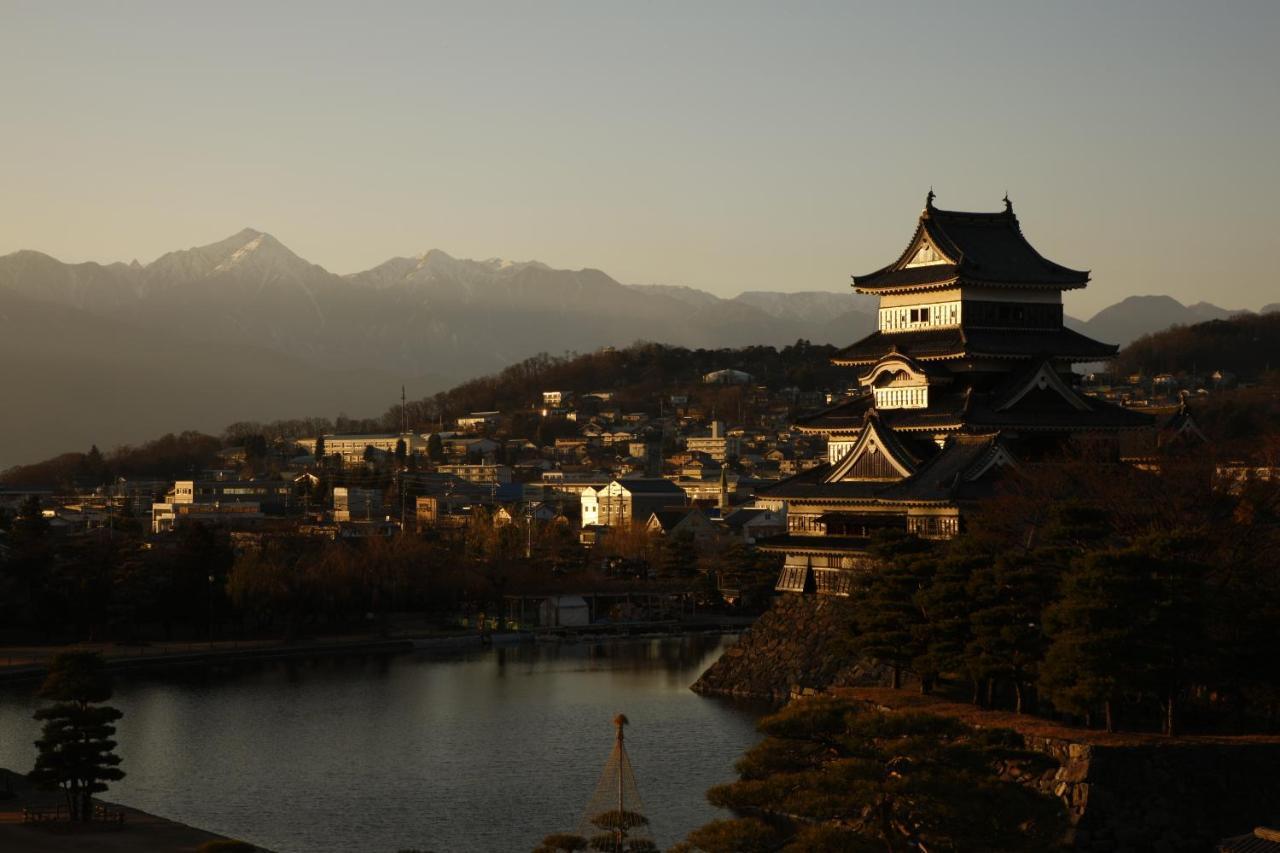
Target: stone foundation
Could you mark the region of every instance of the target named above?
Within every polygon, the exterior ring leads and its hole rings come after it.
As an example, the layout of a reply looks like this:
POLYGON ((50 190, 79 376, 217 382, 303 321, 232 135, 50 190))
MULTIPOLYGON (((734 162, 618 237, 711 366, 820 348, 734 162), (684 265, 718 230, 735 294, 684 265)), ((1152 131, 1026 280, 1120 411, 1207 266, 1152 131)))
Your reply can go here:
POLYGON ((835 691, 883 710, 922 711, 954 716, 973 726, 1019 730, 1029 748, 1053 757, 1060 766, 1035 777, 1022 776, 1019 768, 1011 768, 1008 777, 1058 797, 1066 805, 1072 826, 1069 849, 1094 853, 1194 853, 1212 850, 1217 840, 1250 832, 1254 827, 1280 825, 1280 737, 1165 737, 1147 734, 1107 733, 1069 728, 1040 718, 984 710, 903 691, 856 689, 835 691))
POLYGON ((698 679, 691 689, 701 693, 766 699, 781 703, 791 697, 830 690, 888 710, 918 710, 955 716, 974 726, 1013 728, 1022 734, 1030 748, 1055 758, 1060 767, 1031 778, 1016 766, 1009 768, 1010 777, 1061 798, 1068 810, 1072 824, 1071 849, 1096 853, 1188 853, 1211 850, 1217 840, 1250 832, 1255 826, 1280 826, 1280 737, 1188 737, 1169 739, 1155 735, 1113 734, 1069 728, 1041 718, 989 711, 920 694, 913 689, 889 690, 872 686, 888 684, 888 672, 851 660, 849 650, 850 603, 844 598, 790 594, 780 596, 766 613, 698 679))
POLYGON ((850 661, 848 652, 849 628, 852 620, 850 601, 840 597, 786 594, 778 597, 770 608, 691 686, 694 691, 705 694, 744 697, 784 702, 793 694, 815 692, 831 687, 887 683, 882 669, 850 661))

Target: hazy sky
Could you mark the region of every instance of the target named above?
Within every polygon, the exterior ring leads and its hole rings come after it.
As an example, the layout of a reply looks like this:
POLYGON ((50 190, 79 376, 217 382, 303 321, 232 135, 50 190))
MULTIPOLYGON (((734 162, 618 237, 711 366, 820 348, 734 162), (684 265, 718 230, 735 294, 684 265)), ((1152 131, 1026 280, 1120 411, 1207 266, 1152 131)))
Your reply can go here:
POLYGON ((0 253, 33 247, 65 260, 150 260, 167 250, 212 242, 249 225, 270 232, 308 259, 341 274, 435 247, 460 257, 536 258, 560 267, 599 267, 624 282, 686 284, 729 296, 746 289, 842 289, 850 276, 888 264, 905 246, 930 184, 944 208, 996 210, 1007 189, 1029 237, 1052 260, 1094 271, 1094 284, 1067 307, 1081 316, 1131 293, 1168 293, 1183 301, 1255 308, 1280 299, 1275 252, 1280 171, 1280 2, 835 3, 655 2, 384 3, 0 2, 0 253))

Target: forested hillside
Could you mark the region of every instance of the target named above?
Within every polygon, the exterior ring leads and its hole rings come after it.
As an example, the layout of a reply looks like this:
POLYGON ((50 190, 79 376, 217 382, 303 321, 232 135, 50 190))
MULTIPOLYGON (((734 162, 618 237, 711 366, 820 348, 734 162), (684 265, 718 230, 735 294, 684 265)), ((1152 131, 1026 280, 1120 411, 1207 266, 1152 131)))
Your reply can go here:
MULTIPOLYGON (((795 387, 803 391, 842 387, 852 379, 850 373, 829 363, 837 347, 799 341, 788 347, 757 346, 740 349, 692 349, 642 342, 625 348, 562 356, 535 355, 490 376, 474 379, 430 397, 408 402, 403 420, 399 404, 373 417, 311 417, 263 422, 209 423, 204 428, 221 436, 192 431, 166 435, 139 445, 65 452, 45 460, 0 471, 0 484, 16 487, 90 485, 140 478, 171 479, 215 466, 219 450, 225 446, 244 446, 251 460, 255 451, 314 434, 398 431, 403 422, 414 431, 433 431, 442 423, 472 411, 493 410, 511 413, 539 406, 543 390, 571 391, 578 395, 602 391, 614 392, 613 402, 630 410, 655 410, 663 395, 692 392, 699 402, 732 421, 743 398, 739 387, 701 384, 704 373, 730 368, 751 373, 754 383, 776 388, 795 387)), ((530 438, 536 438, 536 423, 526 423, 530 438)))
POLYGON ((1245 380, 1256 379, 1269 370, 1280 368, 1280 311, 1258 315, 1248 314, 1184 326, 1178 326, 1139 338, 1122 350, 1116 362, 1116 371, 1121 374, 1141 373, 1148 375, 1163 373, 1210 373, 1216 370, 1228 371, 1245 380))

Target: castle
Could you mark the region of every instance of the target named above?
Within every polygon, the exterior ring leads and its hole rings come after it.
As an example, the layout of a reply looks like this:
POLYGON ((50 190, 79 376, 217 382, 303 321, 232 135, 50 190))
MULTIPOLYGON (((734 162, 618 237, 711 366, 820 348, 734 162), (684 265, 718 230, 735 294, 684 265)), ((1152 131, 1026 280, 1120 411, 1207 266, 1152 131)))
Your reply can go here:
POLYGON ((930 191, 913 236, 894 263, 852 280, 857 291, 879 296, 878 330, 837 353, 834 363, 859 370, 857 395, 796 424, 796 429, 828 439, 827 462, 760 492, 757 504, 787 512, 787 534, 760 543, 763 549, 786 554, 777 587, 781 591, 848 596, 855 573, 870 568, 869 537, 877 530, 898 529, 926 538, 950 538, 962 531, 967 509, 995 492, 999 479, 1023 460, 1045 457, 1077 434, 1117 437, 1121 432, 1151 429, 1152 418, 1081 393, 1071 365, 1110 359, 1118 349, 1064 327, 1062 293, 1087 286, 1090 273, 1064 267, 1041 256, 1024 236, 1007 196, 1003 211, 979 213, 939 210, 930 191))

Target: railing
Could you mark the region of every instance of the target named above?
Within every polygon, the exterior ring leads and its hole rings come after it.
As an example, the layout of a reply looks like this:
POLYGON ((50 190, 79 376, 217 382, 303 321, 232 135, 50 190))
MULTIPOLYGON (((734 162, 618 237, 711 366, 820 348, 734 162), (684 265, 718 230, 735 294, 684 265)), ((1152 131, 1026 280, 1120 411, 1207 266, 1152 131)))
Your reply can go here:
MULTIPOLYGON (((63 805, 48 807, 27 807, 22 809, 22 823, 29 824, 67 822, 71 821, 71 813, 67 806, 63 805)), ((111 809, 103 805, 95 805, 93 812, 93 822, 101 824, 110 824, 123 825, 125 821, 125 811, 117 809, 111 809)))

